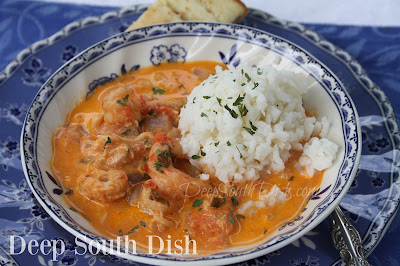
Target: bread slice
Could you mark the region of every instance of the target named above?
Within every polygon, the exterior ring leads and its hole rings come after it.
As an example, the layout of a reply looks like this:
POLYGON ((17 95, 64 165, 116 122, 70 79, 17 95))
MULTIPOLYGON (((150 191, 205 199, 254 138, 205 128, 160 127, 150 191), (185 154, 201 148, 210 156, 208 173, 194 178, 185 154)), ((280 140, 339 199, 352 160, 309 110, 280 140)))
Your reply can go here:
POLYGON ((240 22, 243 17, 247 14, 247 7, 239 0, 161 0, 157 0, 149 9, 140 16, 138 20, 128 27, 127 31, 137 28, 151 25, 161 23, 184 21, 207 21, 211 22, 234 23, 240 22))

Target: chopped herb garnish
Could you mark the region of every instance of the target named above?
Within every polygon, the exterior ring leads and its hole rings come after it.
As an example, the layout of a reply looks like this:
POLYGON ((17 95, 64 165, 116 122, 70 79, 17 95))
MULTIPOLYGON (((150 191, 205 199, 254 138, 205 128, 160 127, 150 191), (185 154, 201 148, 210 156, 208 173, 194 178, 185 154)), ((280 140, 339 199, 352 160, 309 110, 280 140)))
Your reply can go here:
POLYGON ((217 147, 218 146, 220 142, 216 142, 218 143, 214 143, 215 147, 217 147))
POLYGON ((247 84, 243 83, 242 82, 241 86, 245 86, 247 84))
POLYGON ((227 195, 223 194, 223 198, 224 204, 226 201, 226 196, 227 195))
POLYGON ((183 106, 183 108, 186 108, 186 104, 187 104, 186 102, 183 106))
POLYGON ((157 161, 154 163, 154 165, 156 168, 156 170, 162 173, 164 173, 164 172, 161 167, 166 167, 166 165, 164 163, 157 161))
POLYGON ((253 130, 247 127, 243 127, 249 134, 254 135, 255 133, 253 130))
POLYGON ((220 98, 216 98, 220 106, 222 106, 221 103, 221 99, 220 98))
POLYGON ((227 146, 231 146, 231 145, 230 141, 227 141, 227 146))
POLYGON ((228 99, 232 99, 232 97, 228 97, 228 99))
POLYGON ((197 199, 193 202, 192 207, 197 207, 201 206, 204 200, 204 198, 200 199, 197 199))
POLYGON ((200 208, 199 207, 198 211, 202 211, 204 209, 200 208))
POLYGON ((243 157, 238 147, 236 146, 235 146, 238 151, 240 155, 240 158, 244 158, 243 157))
POLYGON ((129 129, 125 130, 125 131, 120 134, 122 135, 126 135, 130 133, 131 131, 131 129, 129 129))
POLYGON ((254 83, 254 87, 251 89, 253 90, 260 85, 258 84, 260 83, 254 82, 254 83))
POLYGON ((201 156, 196 155, 194 155, 190 157, 194 160, 201 158, 199 157, 201 156))
POLYGON ((231 199, 232 202, 234 206, 239 206, 239 202, 236 200, 236 196, 232 196, 231 199))
POLYGON ((233 82, 236 82, 236 79, 234 79, 233 82))
POLYGON ((249 123, 250 121, 250 125, 253 131, 257 131, 257 126, 256 128, 250 120, 249 123))
POLYGON ((117 100, 117 103, 123 106, 127 106, 126 105, 123 101, 119 100, 117 100))
POLYGON ((123 236, 123 233, 121 229, 119 230, 119 234, 117 235, 122 236, 123 236))
POLYGON ((201 117, 208 117, 207 114, 206 115, 203 111, 201 114, 201 117))
POLYGON ((258 76, 259 75, 260 75, 264 72, 260 71, 260 69, 257 70, 257 71, 258 76))
POLYGON ((241 74, 243 75, 244 74, 244 70, 242 68, 241 70, 241 74))
POLYGON ((146 161, 147 160, 145 156, 142 160, 143 165, 146 161))
POLYGON ((106 145, 111 143, 111 138, 109 137, 107 137, 107 140, 103 146, 103 152, 105 149, 106 145))
POLYGON ((157 114, 157 111, 154 109, 150 109, 149 113, 147 114, 154 116, 158 115, 157 114))
POLYGON ((154 200, 154 199, 150 193, 149 198, 150 200, 154 200))
POLYGON ((206 153, 205 152, 201 150, 200 153, 202 156, 206 156, 206 153))
POLYGON ((238 108, 241 115, 241 117, 243 117, 247 115, 248 111, 247 107, 245 105, 241 104, 240 104, 238 108))
POLYGON ((242 144, 244 148, 246 148, 248 147, 244 144, 242 144))
POLYGON ((157 149, 156 152, 158 154, 162 154, 161 150, 159 149, 157 149))
POLYGON ((163 94, 167 91, 166 90, 159 88, 152 88, 153 94, 163 94))
POLYGON ((233 104, 233 106, 237 106, 240 105, 243 100, 245 96, 245 94, 242 96, 239 95, 233 104))
POLYGON ((125 96, 123 99, 125 103, 128 99, 129 97, 129 94, 128 94, 126 95, 125 96))
POLYGON ((142 221, 140 221, 140 224, 144 227, 146 227, 146 223, 142 221))
POLYGON ((247 82, 250 82, 251 80, 250 75, 249 77, 248 73, 245 73, 245 77, 247 78, 247 82))
POLYGON ((168 156, 170 152, 170 149, 168 145, 167 148, 163 153, 164 158, 165 157, 169 157, 168 156))
POLYGON ((194 97, 193 100, 193 105, 195 103, 196 97, 194 97))
POLYGON ((264 190, 265 189, 261 189, 260 192, 263 192, 264 190))
POLYGON ((223 107, 227 110, 228 110, 232 117, 236 119, 238 116, 238 114, 233 110, 228 107, 228 105, 226 105, 223 107))
POLYGON ((128 154, 130 150, 130 145, 127 149, 126 154, 128 154))
POLYGON ((203 96, 204 99, 208 99, 212 97, 210 96, 203 96))
POLYGON ((139 228, 139 225, 135 225, 132 229, 129 230, 127 234, 131 234, 132 233, 137 229, 139 228))
POLYGON ((217 111, 213 110, 214 113, 217 114, 218 114, 217 111))
POLYGON ((236 221, 232 218, 231 214, 232 216, 233 211, 233 209, 229 214, 229 220, 233 225, 235 222, 236 221))

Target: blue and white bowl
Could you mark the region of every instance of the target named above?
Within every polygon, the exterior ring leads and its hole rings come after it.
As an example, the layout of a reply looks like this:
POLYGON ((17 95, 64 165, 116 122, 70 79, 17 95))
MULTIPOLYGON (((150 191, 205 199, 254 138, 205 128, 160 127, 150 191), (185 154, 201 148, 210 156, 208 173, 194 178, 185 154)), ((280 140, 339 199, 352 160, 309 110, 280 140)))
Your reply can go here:
MULTIPOLYGON (((340 148, 333 166, 326 170, 319 190, 314 193, 300 217, 280 228, 269 238, 256 244, 238 247, 205 256, 190 256, 163 254, 131 253, 118 253, 121 257, 136 261, 155 264, 180 263, 193 264, 225 264, 248 260, 276 250, 288 244, 302 236, 324 220, 338 204, 349 188, 355 175, 361 154, 361 132, 357 112, 353 103, 339 79, 315 57, 307 51, 291 42, 268 33, 245 26, 213 23, 181 22, 151 26, 116 35, 92 46, 69 61, 48 79, 33 100, 26 117, 21 136, 21 154, 24 171, 28 182, 38 201, 54 220, 72 234, 92 245, 99 243, 104 237, 86 220, 67 205, 62 196, 63 191, 61 185, 52 177, 50 163, 52 155, 52 136, 56 129, 64 124, 66 116, 81 99, 89 94, 98 86, 114 79, 128 71, 151 65, 157 65, 163 62, 182 62, 204 60, 213 60, 236 66, 244 63, 259 66, 266 64, 274 64, 279 69, 287 69, 308 74, 315 82, 313 88, 304 96, 304 105, 319 117, 326 116, 330 122, 330 130, 328 138, 338 144, 340 148)), ((103 243, 100 248, 107 253, 116 248, 103 243)))

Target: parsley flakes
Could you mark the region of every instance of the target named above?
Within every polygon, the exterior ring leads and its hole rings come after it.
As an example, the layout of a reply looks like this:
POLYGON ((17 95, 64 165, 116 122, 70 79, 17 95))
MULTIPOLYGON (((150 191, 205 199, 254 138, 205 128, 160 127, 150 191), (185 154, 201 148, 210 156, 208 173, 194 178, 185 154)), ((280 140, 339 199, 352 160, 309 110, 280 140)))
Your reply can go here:
POLYGON ((245 76, 247 79, 248 84, 251 80, 250 75, 249 77, 248 73, 245 73, 245 76))
POLYGON ((137 229, 140 227, 137 225, 136 225, 131 229, 129 230, 127 234, 131 234, 132 233, 137 229))
POLYGON ((243 117, 247 115, 248 111, 247 107, 244 105, 242 104, 238 106, 239 112, 241 115, 241 117, 243 117))
POLYGON ((111 144, 111 138, 109 137, 107 137, 107 141, 104 143, 103 147, 103 151, 104 151, 107 144, 111 144))
POLYGON ((123 101, 119 100, 117 100, 117 103, 123 106, 127 106, 126 105, 123 101))
POLYGON ((163 94, 167 91, 166 90, 159 88, 153 88, 155 87, 152 88, 153 94, 163 94))
POLYGON ((238 115, 235 111, 228 107, 228 105, 226 105, 223 107, 227 110, 228 110, 232 117, 236 119, 238 116, 238 115))
POLYGON ((233 104, 233 106, 237 106, 241 104, 244 99, 244 98, 246 94, 245 94, 242 96, 240 96, 240 93, 237 98, 233 104))
POLYGON ((198 155, 194 155, 190 157, 194 160, 196 160, 200 158, 200 156, 198 155))
POLYGON ((259 83, 255 82, 254 83, 254 87, 251 89, 253 90, 259 86, 259 83))
POLYGON ((242 127, 250 134, 253 135, 255 134, 255 130, 254 132, 251 128, 246 127, 242 127))
POLYGON ((160 173, 164 173, 163 169, 160 167, 166 167, 166 165, 164 163, 157 161, 154 163, 154 165, 157 171, 162 172, 160 173))
POLYGON ((197 207, 201 206, 204 200, 204 198, 200 199, 197 199, 193 202, 192 207, 197 207))
POLYGON ((234 206, 239 206, 239 202, 236 200, 236 196, 232 196, 231 199, 232 202, 234 206))
POLYGON ((252 129, 252 130, 256 131, 257 130, 257 126, 256 128, 251 121, 249 121, 250 125, 252 129))

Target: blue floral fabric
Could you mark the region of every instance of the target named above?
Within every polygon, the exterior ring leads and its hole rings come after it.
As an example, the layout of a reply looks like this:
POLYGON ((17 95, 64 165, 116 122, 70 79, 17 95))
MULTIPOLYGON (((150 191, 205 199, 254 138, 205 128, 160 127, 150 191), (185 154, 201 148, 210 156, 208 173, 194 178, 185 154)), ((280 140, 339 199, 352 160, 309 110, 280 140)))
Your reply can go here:
MULTIPOLYGON (((19 142, 21 127, 29 105, 40 86, 56 69, 52 69, 40 58, 32 57, 23 67, 24 76, 22 82, 30 89, 22 91, 10 84, 6 87, 14 89, 6 90, 0 85, 0 261, 0 265, 114 265, 128 262, 112 256, 99 255, 95 256, 89 254, 78 256, 73 253, 76 247, 73 237, 49 217, 34 198, 25 180, 20 159, 20 146, 19 142), (63 240, 67 251, 58 258, 58 262, 51 262, 51 256, 39 255, 34 257, 27 254, 9 256, 10 236, 20 236, 28 240, 63 240)), ((400 27, 370 27, 323 25, 305 25, 324 36, 327 40, 349 52, 365 69, 370 77, 387 95, 393 107, 398 124, 400 113, 400 27)), ((16 57, 19 52, 33 43, 48 37, 55 33, 71 22, 90 16, 99 15, 114 9, 109 7, 97 7, 77 5, 57 4, 47 2, 4 0, 0 2, 0 70, 2 70, 16 57)), ((324 239, 323 231, 329 231, 329 224, 326 219, 321 225, 285 248, 245 263, 247 265, 323 265, 338 259, 337 251, 333 249, 330 239, 324 239), (316 252, 319 248, 325 252, 316 252), (316 243, 322 244, 318 248, 316 243)), ((372 265, 400 265, 400 215, 397 214, 381 242, 368 258, 372 265)), ((389 141, 371 128, 363 127, 363 147, 372 155, 387 152, 389 147, 389 141)), ((61 47, 55 47, 58 58, 47 60, 58 60, 60 66, 85 48, 74 43, 61 47)), ((168 56, 167 60, 174 61, 178 60, 177 55, 183 55, 180 47, 173 46, 169 47, 158 47, 159 52, 154 54, 154 64, 161 60, 161 55, 168 56)), ((388 182, 376 172, 367 171, 363 180, 369 184, 371 190, 386 187, 388 182)), ((104 35, 108 36, 124 30, 131 21, 122 20, 115 23, 116 27, 104 35)), ((354 223, 366 218, 344 209, 350 220, 354 223)), ((356 192, 360 184, 360 179, 355 179, 350 190, 356 192)), ((105 36, 88 36, 94 43, 105 36)))

